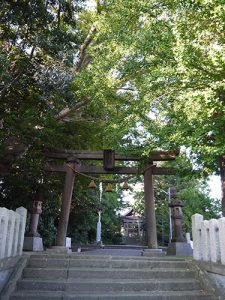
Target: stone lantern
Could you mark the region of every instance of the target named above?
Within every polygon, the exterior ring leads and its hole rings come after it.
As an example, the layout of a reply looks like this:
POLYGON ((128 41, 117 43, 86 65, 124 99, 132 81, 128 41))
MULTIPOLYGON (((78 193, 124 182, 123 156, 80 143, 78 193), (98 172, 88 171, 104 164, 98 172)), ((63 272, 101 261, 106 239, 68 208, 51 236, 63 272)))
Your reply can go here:
POLYGON ((171 217, 173 221, 173 225, 174 233, 173 237, 172 242, 184 242, 186 241, 184 237, 183 238, 182 221, 182 208, 184 205, 182 201, 180 200, 175 200, 169 205, 171 208, 171 217))
POLYGON ((23 249, 29 251, 43 251, 43 244, 42 239, 39 234, 37 230, 39 221, 39 217, 42 212, 42 208, 43 198, 41 191, 37 191, 36 195, 35 195, 32 203, 32 207, 30 211, 31 213, 31 218, 29 232, 25 237, 24 241, 24 245, 23 249))
POLYGON ((168 247, 167 251, 167 255, 187 256, 191 256, 193 255, 193 251, 189 242, 188 244, 187 242, 183 235, 182 222, 182 215, 183 217, 182 209, 184 206, 183 202, 177 198, 177 194, 173 194, 175 199, 169 205, 171 209, 171 215, 173 222, 173 238, 169 244, 168 247))
POLYGON ((40 237, 40 235, 37 231, 37 229, 39 221, 39 216, 42 212, 42 197, 38 195, 33 201, 32 205, 31 214, 31 218, 30 229, 29 236, 40 237))

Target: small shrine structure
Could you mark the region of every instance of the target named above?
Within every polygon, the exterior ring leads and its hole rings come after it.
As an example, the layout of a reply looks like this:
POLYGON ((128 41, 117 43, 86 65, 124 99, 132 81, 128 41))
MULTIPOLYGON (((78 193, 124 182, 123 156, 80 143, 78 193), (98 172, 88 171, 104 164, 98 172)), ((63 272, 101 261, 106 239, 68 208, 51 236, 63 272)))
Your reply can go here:
POLYGON ((126 244, 142 244, 144 243, 144 239, 143 220, 143 216, 139 214, 136 213, 133 208, 128 209, 125 213, 121 215, 122 226, 121 227, 121 233, 123 237, 123 242, 126 244))

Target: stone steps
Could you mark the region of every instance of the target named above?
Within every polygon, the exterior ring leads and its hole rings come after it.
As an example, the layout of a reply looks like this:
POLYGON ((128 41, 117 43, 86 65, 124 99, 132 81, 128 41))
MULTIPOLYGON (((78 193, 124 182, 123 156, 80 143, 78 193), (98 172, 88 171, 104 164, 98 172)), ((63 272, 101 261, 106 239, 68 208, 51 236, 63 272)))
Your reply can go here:
POLYGON ((150 269, 122 269, 118 271, 117 269, 88 268, 54 268, 26 268, 23 274, 24 278, 85 278, 117 278, 124 279, 122 278, 133 279, 138 278, 142 279, 159 278, 192 278, 195 276, 195 272, 191 270, 185 269, 168 269, 170 268, 164 269, 160 268, 150 269))
MULTIPOLYGON (((107 260, 137 260, 135 261, 143 260, 148 261, 146 260, 155 261, 155 260, 162 261, 184 261, 184 259, 180 257, 172 256, 163 256, 159 258, 157 257, 153 257, 133 256, 122 256, 116 255, 118 256, 104 255, 99 255, 97 254, 93 255, 89 255, 85 253, 81 253, 77 254, 78 253, 66 254, 47 254, 43 253, 45 254, 38 254, 32 255, 31 254, 30 259, 36 259, 40 258, 44 260, 45 259, 55 259, 53 258, 60 259, 64 259, 69 260, 74 259, 83 260, 81 259, 88 260, 86 259, 102 260, 106 259, 107 260)), ((187 260, 185 259, 185 261, 189 261, 187 260)))
POLYGON ((188 290, 196 290, 201 289, 199 282, 195 279, 176 279, 176 284, 174 287, 174 280, 168 279, 162 279, 158 280, 152 279, 145 280, 141 279, 101 279, 88 279, 88 283, 81 279, 44 279, 38 279, 34 280, 30 278, 28 279, 23 279, 18 282, 18 289, 23 290, 30 290, 28 289, 37 290, 62 291, 91 292, 96 291, 100 292, 121 291, 149 291, 156 290, 167 291, 171 290, 175 291, 188 290))
POLYGON ((181 258, 171 257, 139 257, 109 256, 75 254, 42 254, 31 256, 26 267, 23 271, 23 277, 17 282, 17 290, 11 295, 10 300, 69 300, 107 300, 145 300, 149 299, 176 300, 183 300, 187 299, 198 300, 203 299, 205 300, 214 299, 212 296, 202 289, 195 270, 191 268, 190 262, 181 258))
POLYGON ((162 261, 158 260, 130 260, 119 259, 115 260, 107 259, 98 260, 100 259, 91 258, 87 260, 69 259, 71 260, 60 258, 61 259, 53 258, 32 258, 29 262, 28 266, 31 267, 41 268, 52 267, 57 266, 57 268, 63 267, 65 268, 69 267, 92 268, 98 267, 105 268, 159 268, 165 268, 165 264, 167 268, 188 268, 188 262, 182 261, 174 261, 166 260, 162 261))
POLYGON ((142 256, 149 257, 161 257, 166 255, 166 252, 164 251, 161 250, 163 249, 144 249, 142 252, 142 256))
POLYGON ((136 299, 145 300, 189 300, 212 300, 211 296, 206 294, 204 291, 166 291, 138 292, 130 292, 104 293, 96 293, 92 294, 88 293, 78 293, 74 294, 62 292, 44 292, 24 291, 20 291, 9 298, 12 300, 72 300, 130 300, 138 300, 136 299))

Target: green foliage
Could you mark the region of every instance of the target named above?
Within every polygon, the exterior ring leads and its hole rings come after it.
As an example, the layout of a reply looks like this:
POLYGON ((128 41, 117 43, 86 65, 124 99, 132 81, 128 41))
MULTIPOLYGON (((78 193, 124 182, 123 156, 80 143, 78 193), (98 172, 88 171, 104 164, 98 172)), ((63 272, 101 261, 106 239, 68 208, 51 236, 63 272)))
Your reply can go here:
MULTIPOLYGON (((31 1, 2 1, 0 17, 1 23, 0 57, 2 64, 1 72, 0 117, 2 124, 2 129, 0 132, 0 141, 3 143, 13 136, 15 137, 27 147, 26 152, 27 153, 26 160, 29 161, 29 154, 38 162, 41 151, 45 148, 52 147, 60 147, 76 142, 70 136, 67 140, 65 136, 68 131, 68 126, 57 121, 56 117, 59 112, 67 106, 69 107, 79 102, 71 89, 71 84, 74 77, 73 64, 73 55, 78 51, 78 34, 76 30, 76 15, 80 10, 78 1, 31 1)), ((4 161, 4 157, 0 158, 4 161)))
POLYGON ((115 193, 105 193, 103 194, 102 205, 102 237, 103 243, 105 243, 120 244, 122 241, 122 237, 120 232, 121 226, 121 221, 118 215, 117 216, 117 211, 122 207, 121 203, 118 198, 118 195, 115 193))
POLYGON ((103 242, 112 243, 116 243, 121 241, 120 228, 120 222, 119 218, 116 214, 121 205, 118 199, 117 193, 105 193, 103 190, 102 200, 100 203, 100 192, 98 189, 92 190, 87 190, 88 183, 86 179, 80 177, 77 181, 76 188, 75 188, 72 206, 69 223, 68 234, 72 238, 72 242, 78 244, 94 243, 96 240, 96 228, 98 220, 98 212, 101 211, 102 235, 103 242), (82 190, 86 187, 86 191, 82 190))
POLYGON ((209 174, 213 171, 218 173, 218 155, 224 154, 224 107, 223 103, 224 87, 224 10, 224 5, 222 0, 214 2, 202 1, 147 1, 110 1, 104 1, 100 15, 89 14, 89 18, 95 22, 97 30, 95 41, 89 50, 92 57, 91 64, 79 74, 79 78, 75 79, 78 92, 85 86, 85 94, 89 94, 93 99, 91 106, 93 113, 101 104, 101 115, 104 119, 104 138, 103 145, 124 151, 128 149, 145 156, 156 148, 171 149, 185 146, 192 152, 192 158, 202 169, 205 174, 209 174))
POLYGON ((207 190, 205 185, 197 183, 197 185, 193 180, 192 185, 188 186, 180 192, 179 196, 182 201, 183 201, 185 206, 184 211, 184 216, 183 221, 184 227, 187 232, 191 232, 191 216, 196 213, 202 214, 206 220, 208 220, 214 218, 218 218, 220 215, 220 205, 219 201, 214 199, 210 198, 207 190))
MULTIPOLYGON (((39 183, 43 181, 48 191, 40 229, 45 236, 45 228, 55 227, 58 221, 61 195, 64 178, 59 175, 48 174, 42 169, 45 163, 44 150, 51 148, 61 148, 95 150, 111 148, 121 153, 139 155, 145 162, 151 152, 158 149, 177 149, 182 146, 186 147, 194 167, 183 158, 176 162, 181 176, 199 171, 205 176, 218 171, 218 156, 225 153, 224 132, 224 97, 225 93, 224 80, 225 63, 224 40, 225 13, 223 0, 212 1, 124 0, 104 0, 96 11, 83 10, 83 1, 39 1, 1 1, 0 14, 0 61, 1 65, 0 76, 0 166, 11 166, 12 174, 4 178, 0 204, 12 208, 22 205, 28 207, 39 183), (71 113, 62 118, 58 117, 67 108, 71 113), (11 139, 17 144, 12 151, 8 144, 11 139), (90 34, 90 28, 94 25, 95 30, 90 34)), ((98 202, 86 194, 86 180, 79 180, 75 190, 68 232, 76 242, 94 241, 95 236, 98 202)), ((194 177, 186 182, 173 177, 168 185, 178 185, 182 191, 182 196, 190 208, 190 213, 185 220, 185 226, 189 227, 190 214, 195 210, 201 211, 201 205, 210 211, 216 211, 205 194, 201 192, 197 184, 193 186, 189 184, 194 177), (195 199, 196 206, 192 204, 191 198, 195 199)), ((103 214, 103 235, 106 240, 118 236, 119 224, 114 210, 121 205, 114 196, 102 202, 103 214)), ((166 205, 159 205, 160 212, 157 218, 166 214, 166 205)), ((50 244, 54 237, 46 232, 46 244, 50 244)), ((167 187, 162 180, 158 183, 165 191, 167 187)), ((143 210, 140 202, 138 210, 143 210)))
POLYGON ((81 177, 81 178, 77 179, 76 185, 74 191, 71 210, 69 222, 68 232, 68 236, 72 237, 72 242, 77 244, 81 244, 92 243, 96 240, 96 226, 98 217, 99 199, 99 194, 97 190, 92 191, 88 191, 87 187, 89 182, 81 177))

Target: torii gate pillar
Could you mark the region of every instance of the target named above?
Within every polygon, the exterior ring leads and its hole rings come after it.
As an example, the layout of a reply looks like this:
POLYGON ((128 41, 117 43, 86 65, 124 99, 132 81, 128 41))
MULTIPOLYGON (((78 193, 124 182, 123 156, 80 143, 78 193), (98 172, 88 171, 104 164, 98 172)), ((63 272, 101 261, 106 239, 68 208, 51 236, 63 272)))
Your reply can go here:
POLYGON ((153 186, 153 174, 152 170, 153 164, 148 166, 146 170, 144 172, 144 185, 145 203, 147 230, 147 244, 148 248, 153 249, 158 249, 157 238, 156 224, 155 209, 154 193, 153 186))
POLYGON ((60 216, 57 233, 55 245, 58 246, 65 246, 67 230, 69 218, 71 203, 73 191, 74 182, 75 178, 75 172, 74 170, 76 166, 76 162, 68 162, 67 166, 65 183, 64 188, 62 199, 61 211, 60 216))

